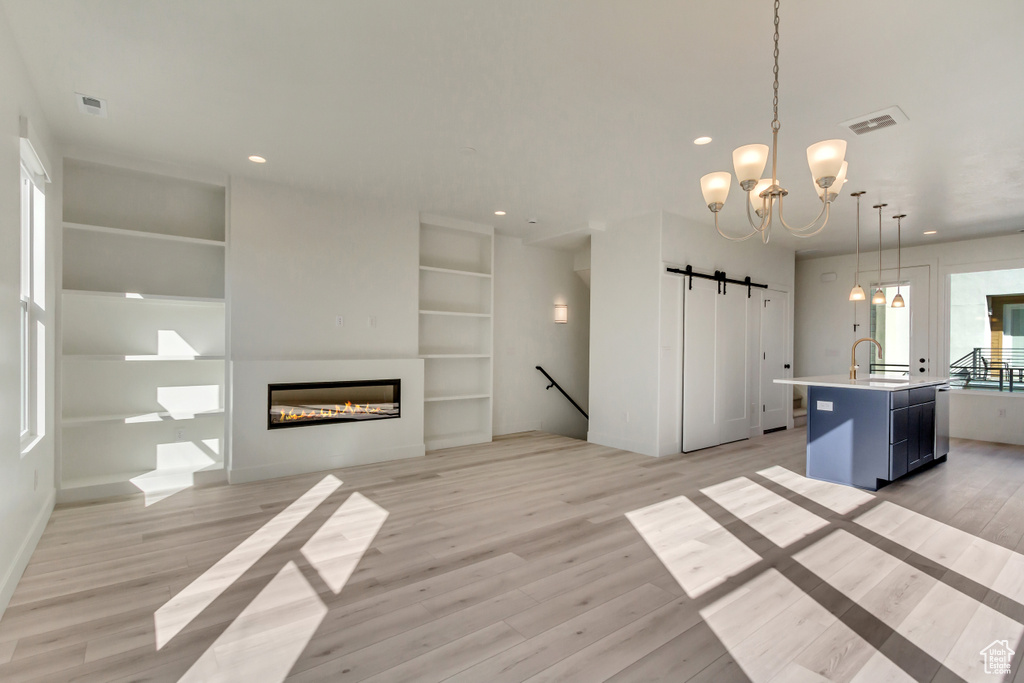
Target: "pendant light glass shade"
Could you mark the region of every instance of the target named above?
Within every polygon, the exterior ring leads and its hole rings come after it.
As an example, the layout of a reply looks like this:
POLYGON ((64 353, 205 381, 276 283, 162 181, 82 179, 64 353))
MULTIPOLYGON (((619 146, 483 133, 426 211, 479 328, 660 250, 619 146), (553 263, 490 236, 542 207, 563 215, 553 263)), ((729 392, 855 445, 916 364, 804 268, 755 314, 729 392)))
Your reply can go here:
POLYGON ((851 291, 849 298, 850 301, 862 301, 866 300, 866 294, 863 288, 858 284, 853 287, 851 291))
POLYGON ((894 308, 901 308, 905 307, 905 303, 903 298, 901 294, 897 293, 892 302, 891 307, 894 308))
POLYGON ((746 181, 751 180, 757 181, 760 177, 765 168, 770 148, 764 144, 748 144, 735 149, 733 153, 733 160, 736 176, 741 184, 746 181))
POLYGON ((700 181, 702 192, 706 203, 712 211, 717 211, 721 209, 728 195, 731 184, 731 175, 727 172, 713 172, 702 177, 700 181))
POLYGON ((886 298, 884 293, 881 287, 878 287, 875 292, 871 300, 872 305, 886 305, 886 298))

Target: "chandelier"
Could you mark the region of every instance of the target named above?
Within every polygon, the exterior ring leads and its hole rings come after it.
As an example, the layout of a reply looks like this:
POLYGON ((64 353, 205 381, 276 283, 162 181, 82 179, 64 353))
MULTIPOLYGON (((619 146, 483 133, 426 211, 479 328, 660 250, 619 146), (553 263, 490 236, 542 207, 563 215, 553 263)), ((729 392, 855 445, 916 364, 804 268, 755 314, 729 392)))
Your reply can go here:
POLYGON ((811 237, 822 231, 828 222, 830 205, 837 197, 846 178, 847 164, 844 159, 847 145, 846 141, 837 139, 818 142, 807 148, 807 158, 815 188, 822 203, 818 216, 807 225, 795 228, 786 223, 783 213, 783 199, 789 192, 780 185, 777 175, 777 151, 778 133, 781 126, 778 116, 779 29, 779 0, 774 1, 774 63, 772 139, 772 170, 770 178, 760 178, 768 161, 769 147, 763 144, 750 144, 739 147, 733 153, 734 170, 740 186, 748 194, 749 202, 745 202, 751 232, 743 236, 731 236, 721 230, 718 214, 723 207, 729 192, 732 176, 726 171, 709 173, 701 178, 700 183, 705 202, 714 215, 716 228, 720 235, 732 241, 742 241, 759 234, 766 245, 769 241, 772 227, 775 222, 775 206, 778 205, 777 220, 789 233, 802 238, 811 237))

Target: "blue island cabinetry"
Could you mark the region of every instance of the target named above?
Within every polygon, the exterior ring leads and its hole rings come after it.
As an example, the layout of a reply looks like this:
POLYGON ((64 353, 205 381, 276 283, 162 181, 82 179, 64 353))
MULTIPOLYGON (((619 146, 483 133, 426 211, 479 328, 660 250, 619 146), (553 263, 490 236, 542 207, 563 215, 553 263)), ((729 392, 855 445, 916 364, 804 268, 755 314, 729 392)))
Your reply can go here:
POLYGON ((869 380, 847 380, 842 377, 786 379, 785 383, 803 384, 809 387, 807 451, 807 477, 873 490, 931 463, 944 461, 948 453, 948 386, 943 378, 922 378, 915 381, 869 380))

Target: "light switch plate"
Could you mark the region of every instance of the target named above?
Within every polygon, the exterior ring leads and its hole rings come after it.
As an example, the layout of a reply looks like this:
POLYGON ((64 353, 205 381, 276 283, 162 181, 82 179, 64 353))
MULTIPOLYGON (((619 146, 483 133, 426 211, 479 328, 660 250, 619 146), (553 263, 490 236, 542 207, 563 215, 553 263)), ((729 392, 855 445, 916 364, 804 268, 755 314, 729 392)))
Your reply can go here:
POLYGON ((816 403, 816 409, 821 411, 833 412, 833 402, 829 401, 824 401, 818 400, 816 403))

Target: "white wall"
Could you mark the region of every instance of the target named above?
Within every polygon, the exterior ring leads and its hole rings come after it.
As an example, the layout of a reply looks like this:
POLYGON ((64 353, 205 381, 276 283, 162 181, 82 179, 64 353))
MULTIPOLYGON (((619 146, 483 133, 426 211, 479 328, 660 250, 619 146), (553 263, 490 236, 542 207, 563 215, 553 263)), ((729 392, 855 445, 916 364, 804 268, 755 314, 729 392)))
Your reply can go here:
POLYGON ((591 299, 589 431, 587 440, 599 444, 650 455, 658 455, 658 370, 661 264, 661 214, 652 214, 608 225, 605 231, 594 233, 591 244, 591 299))
MULTIPOLYGON (((795 371, 799 376, 845 373, 849 365, 848 356, 850 345, 857 338, 868 334, 867 329, 853 330, 854 306, 869 306, 867 302, 853 304, 847 300, 854 276, 855 256, 849 255, 798 261, 796 270, 795 371), (834 272, 838 277, 832 282, 822 282, 821 275, 834 272)), ((1024 235, 1013 234, 1007 236, 906 248, 902 252, 903 267, 927 266, 930 272, 929 289, 929 365, 931 374, 942 375, 947 374, 950 349, 948 320, 949 276, 954 273, 982 270, 999 270, 1024 267, 1024 235)), ((980 397, 977 392, 965 392, 951 401, 951 435, 977 439, 982 434, 989 434, 992 440, 1024 444, 1024 431, 1018 428, 1024 421, 1024 401, 1013 397, 992 398, 980 397), (1000 410, 1005 410, 1005 417, 1000 416, 1000 410)), ((866 286, 876 271, 878 262, 876 254, 861 252, 861 284, 866 286)), ((896 250, 884 250, 882 257, 883 266, 896 266, 896 250)))
POLYGON ((691 265, 700 272, 723 270, 739 280, 750 274, 752 279, 791 293, 794 280, 794 254, 790 250, 753 241, 735 244, 719 237, 709 225, 693 224, 674 214, 660 213, 609 225, 606 231, 593 234, 591 254, 591 330, 590 441, 650 455, 664 455, 679 452, 681 445, 681 415, 679 399, 682 389, 681 306, 682 278, 664 275, 664 267, 691 265))
POLYGON ((261 182, 233 178, 230 189, 230 223, 228 259, 230 350, 232 360, 338 358, 415 358, 418 354, 418 294, 419 212, 381 204, 363 203, 332 195, 261 182), (344 316, 344 327, 336 326, 336 316, 344 316), (376 327, 370 327, 369 317, 376 317, 376 327))
MULTIPOLYGON (((795 269, 794 251, 785 248, 763 244, 756 238, 735 244, 719 236, 712 225, 691 222, 675 214, 665 213, 663 217, 662 244, 662 259, 665 266, 683 268, 690 264, 695 271, 712 274, 717 270, 725 271, 730 278, 741 279, 749 275, 752 281, 768 285, 778 292, 786 293, 790 310, 789 321, 793 320, 792 310, 795 269)), ((682 320, 684 277, 665 274, 662 278, 660 369, 658 375, 660 383, 660 398, 659 455, 678 453, 681 449, 682 414, 680 400, 684 379, 682 371, 682 320)), ((755 373, 749 373, 748 395, 750 399, 751 434, 760 433, 760 377, 755 373)), ((760 308, 750 331, 749 346, 756 356, 760 335, 760 308)), ((786 352, 792 359, 792 334, 787 330, 786 352)), ((749 361, 752 365, 758 360, 753 356, 749 361)))
POLYGON ((0 615, 6 607, 52 510, 55 495, 54 344, 56 337, 54 307, 59 279, 56 270, 61 210, 61 171, 59 157, 49 142, 47 129, 4 14, 0 9, 0 83, 4 84, 0 107, 0 269, 0 530, 0 615), (32 142, 49 161, 48 171, 54 182, 46 187, 47 205, 47 288, 45 324, 46 328, 46 436, 27 453, 21 454, 19 425, 20 383, 20 279, 20 175, 19 116, 26 116, 39 137, 32 142))
POLYGON ((582 280, 574 271, 574 256, 572 252, 525 246, 520 239, 495 235, 494 300, 494 375, 493 430, 496 435, 538 429, 585 440, 588 421, 554 388, 546 391, 547 381, 535 367, 540 364, 586 411, 588 406, 589 368, 590 292, 582 280), (553 323, 553 308, 556 303, 568 305, 568 324, 553 323))

